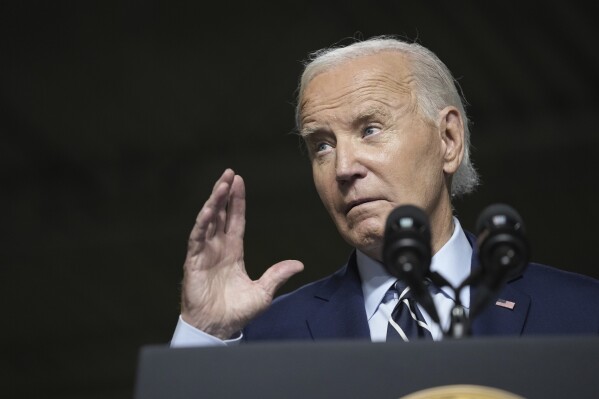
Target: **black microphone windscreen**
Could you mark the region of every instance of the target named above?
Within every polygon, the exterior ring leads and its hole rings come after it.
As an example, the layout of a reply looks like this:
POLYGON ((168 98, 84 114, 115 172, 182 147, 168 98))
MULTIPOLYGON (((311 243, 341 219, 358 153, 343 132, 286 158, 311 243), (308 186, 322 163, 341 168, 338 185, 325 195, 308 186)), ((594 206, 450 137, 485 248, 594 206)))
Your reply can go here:
POLYGON ((431 237, 430 226, 427 214, 419 207, 412 205, 403 205, 394 209, 387 218, 383 246, 383 260, 385 265, 391 273, 399 278, 405 277, 402 270, 402 266, 399 261, 406 260, 401 255, 409 254, 414 257, 418 264, 417 270, 412 271, 421 275, 425 275, 428 271, 431 259, 431 250, 430 245, 431 237))
POLYGON ((394 209, 387 218, 386 229, 386 233, 390 233, 394 231, 415 231, 423 237, 428 242, 430 242, 430 226, 428 217, 422 209, 413 205, 403 205, 394 209))
POLYGON ((500 203, 490 205, 483 210, 477 220, 476 227, 477 236, 479 235, 486 229, 500 228, 504 226, 512 226, 516 225, 520 229, 524 230, 524 225, 521 217, 517 211, 509 205, 500 203))

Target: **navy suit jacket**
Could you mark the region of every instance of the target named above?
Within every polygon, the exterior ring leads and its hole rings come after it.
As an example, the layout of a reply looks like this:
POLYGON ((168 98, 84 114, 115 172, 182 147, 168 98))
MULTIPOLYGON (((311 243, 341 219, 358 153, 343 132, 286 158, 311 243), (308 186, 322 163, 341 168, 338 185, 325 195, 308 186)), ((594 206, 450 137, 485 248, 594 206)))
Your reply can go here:
MULTIPOLYGON (((493 300, 472 322, 472 336, 485 336, 549 334, 599 334, 599 280, 531 262, 521 274, 507 282, 497 297, 515 303, 513 309, 497 306, 493 300)), ((273 340, 370 339, 369 325, 366 316, 362 289, 354 251, 346 265, 330 276, 302 287, 291 293, 278 297, 267 311, 251 322, 244 330, 244 337, 246 341, 273 340)), ((478 267, 478 258, 473 236, 467 232, 468 239, 475 249, 472 258, 472 268, 478 267)))

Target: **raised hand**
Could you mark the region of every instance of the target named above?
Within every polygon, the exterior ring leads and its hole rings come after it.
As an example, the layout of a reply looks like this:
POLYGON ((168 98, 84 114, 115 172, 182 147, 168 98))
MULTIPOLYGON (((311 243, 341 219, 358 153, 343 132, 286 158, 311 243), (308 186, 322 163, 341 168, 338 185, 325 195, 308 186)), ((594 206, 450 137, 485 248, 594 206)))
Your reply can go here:
POLYGON ((222 339, 227 339, 240 330, 253 318, 269 306, 277 289, 293 275, 303 270, 303 264, 295 260, 282 261, 272 266, 256 281, 251 280, 247 274, 244 263, 243 240, 245 228, 245 186, 242 178, 228 168, 216 183, 210 196, 199 213, 189 238, 187 254, 184 266, 184 276, 182 288, 181 315, 186 322, 207 333, 222 339))

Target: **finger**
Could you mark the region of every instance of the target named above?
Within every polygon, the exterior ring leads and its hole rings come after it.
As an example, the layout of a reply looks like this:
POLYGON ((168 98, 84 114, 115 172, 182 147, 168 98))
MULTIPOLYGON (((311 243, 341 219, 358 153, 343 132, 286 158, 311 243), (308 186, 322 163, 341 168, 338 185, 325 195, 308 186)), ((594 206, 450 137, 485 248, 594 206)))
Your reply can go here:
POLYGON ((205 235, 208 239, 213 237, 218 231, 224 231, 224 228, 226 220, 226 207, 230 189, 232 183, 235 175, 234 171, 228 167, 215 184, 211 195, 203 207, 208 210, 209 220, 208 218, 209 223, 206 227, 205 235))
POLYGON ((209 226, 208 237, 212 237, 216 234, 221 232, 225 232, 227 216, 227 207, 228 199, 230 195, 230 189, 233 183, 235 176, 235 172, 231 169, 227 169, 223 174, 215 186, 213 190, 217 190, 219 183, 226 182, 228 185, 228 190, 227 195, 224 199, 224 203, 219 197, 218 205, 216 209, 215 216, 212 221, 212 224, 209 226))
POLYGON ((196 222, 190 235, 190 244, 201 242, 212 236, 215 228, 217 214, 219 208, 224 208, 226 205, 228 195, 233 178, 235 174, 231 169, 227 169, 214 185, 212 193, 200 211, 196 218, 196 222))
POLYGON ((231 234, 239 238, 243 238, 245 227, 245 214, 246 208, 245 187, 244 182, 241 176, 236 175, 232 183, 230 191, 225 233, 231 234))
POLYGON ((213 193, 215 192, 220 183, 225 182, 229 184, 231 184, 232 183, 235 176, 235 172, 230 168, 227 168, 215 183, 213 187, 213 193))
POLYGON ((257 282, 272 298, 277 290, 292 276, 300 272, 305 268, 302 262, 295 260, 286 260, 269 267, 257 282))
POLYGON ((218 209, 224 207, 226 203, 226 199, 230 188, 227 184, 223 182, 217 188, 206 202, 197 216, 195 224, 190 235, 190 244, 197 243, 201 243, 213 237, 216 229, 218 214, 218 209))

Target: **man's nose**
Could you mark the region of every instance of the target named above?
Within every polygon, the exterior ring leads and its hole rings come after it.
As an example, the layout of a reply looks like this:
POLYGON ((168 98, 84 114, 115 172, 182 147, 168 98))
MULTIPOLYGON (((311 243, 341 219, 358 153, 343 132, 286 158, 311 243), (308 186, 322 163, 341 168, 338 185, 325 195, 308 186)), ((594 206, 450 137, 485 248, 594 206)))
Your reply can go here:
POLYGON ((366 174, 366 168, 361 161, 361 158, 359 150, 354 143, 349 142, 339 143, 338 141, 336 148, 336 165, 335 163, 336 171, 336 178, 337 182, 344 184, 344 183, 351 182, 356 179, 363 178, 366 174))

